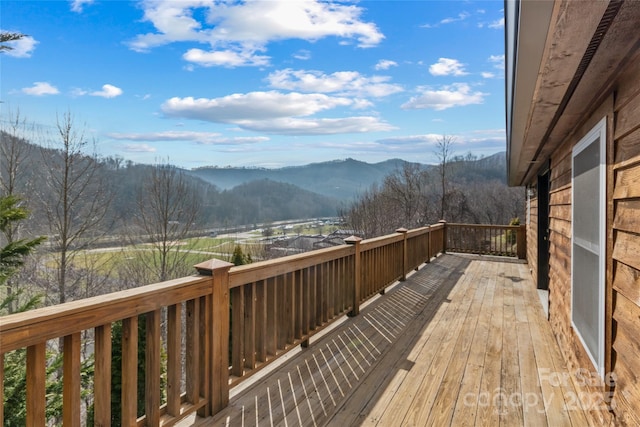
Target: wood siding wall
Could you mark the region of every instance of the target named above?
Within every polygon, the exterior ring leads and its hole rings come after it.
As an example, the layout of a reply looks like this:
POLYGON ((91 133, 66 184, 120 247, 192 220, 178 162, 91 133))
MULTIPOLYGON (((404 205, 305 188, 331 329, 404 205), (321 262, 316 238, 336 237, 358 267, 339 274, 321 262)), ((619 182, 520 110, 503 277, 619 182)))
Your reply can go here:
MULTIPOLYGON (((604 116, 611 118, 613 106, 612 96, 598 108, 596 112, 565 141, 551 156, 550 164, 549 225, 550 232, 549 241, 549 320, 569 369, 579 390, 579 399, 592 418, 591 421, 597 425, 606 425, 612 420, 604 401, 604 386, 599 380, 599 376, 580 340, 571 325, 571 283, 572 189, 572 149, 604 116)), ((537 243, 537 239, 530 241, 537 243)))
MULTIPOLYGON (((583 396, 591 396, 585 403, 593 402, 604 388, 581 376, 587 369, 589 378, 599 378, 579 339, 571 326, 571 245, 572 149, 603 117, 607 117, 607 225, 606 288, 607 302, 605 314, 605 370, 613 372, 616 384, 612 394, 611 405, 617 425, 640 426, 640 362, 640 55, 637 55, 614 83, 610 94, 585 122, 562 144, 550 156, 550 225, 549 319, 570 371, 575 374, 574 380, 583 396)), ((537 283, 537 199, 530 199, 531 216, 527 238, 529 242, 528 259, 533 276, 537 283)), ((604 405, 594 405, 590 413, 595 424, 606 424, 611 421, 610 414, 602 409, 604 405)))
POLYGON ((614 107, 615 115, 613 148, 610 153, 611 161, 609 176, 612 188, 612 228, 609 235, 613 237, 612 253, 609 262, 611 269, 608 279, 612 281, 612 342, 611 361, 617 380, 613 398, 614 409, 618 420, 623 424, 636 426, 640 425, 640 377, 640 182, 640 60, 637 55, 618 81, 614 107))

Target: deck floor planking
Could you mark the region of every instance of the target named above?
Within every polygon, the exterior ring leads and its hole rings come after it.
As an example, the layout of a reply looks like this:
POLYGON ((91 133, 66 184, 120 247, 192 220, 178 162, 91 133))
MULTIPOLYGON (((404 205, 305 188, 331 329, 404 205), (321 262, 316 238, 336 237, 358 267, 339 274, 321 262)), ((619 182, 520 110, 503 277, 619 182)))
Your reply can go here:
POLYGON ((299 426, 399 425, 406 426, 482 425, 531 426, 588 426, 583 409, 570 398, 577 393, 570 380, 558 384, 549 380, 549 374, 566 372, 566 367, 544 314, 526 264, 492 257, 445 254, 421 269, 361 310, 360 315, 348 319, 329 333, 312 338, 309 346, 232 398, 228 407, 211 419, 188 419, 179 425, 218 426, 299 426))

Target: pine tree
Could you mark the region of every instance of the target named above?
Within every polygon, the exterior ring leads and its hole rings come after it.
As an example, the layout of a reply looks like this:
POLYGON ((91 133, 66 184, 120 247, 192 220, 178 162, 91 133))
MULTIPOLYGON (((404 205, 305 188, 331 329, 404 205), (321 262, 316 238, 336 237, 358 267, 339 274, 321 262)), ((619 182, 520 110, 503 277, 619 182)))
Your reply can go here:
MULTIPOLYGON (((24 425, 26 417, 26 349, 19 349, 2 356, 4 360, 4 391, 3 400, 5 419, 4 426, 15 426, 24 425)), ((0 247, 0 295, 6 295, 5 285, 8 280, 24 263, 25 257, 32 253, 39 244, 43 241, 45 237, 40 237, 33 239, 23 239, 9 242, 0 247)), ((20 199, 14 196, 0 197, 0 232, 4 233, 7 228, 14 224, 27 218, 29 213, 26 209, 20 206, 20 199)), ((19 291, 8 296, 0 297, 0 315, 6 312, 24 289, 19 289, 19 291)), ((33 296, 25 303, 18 307, 18 311, 25 311, 36 307, 40 301, 39 296, 33 296)))
MULTIPOLYGON (((23 239, 7 242, 4 246, 0 247, 0 285, 1 295, 5 295, 4 289, 8 280, 18 269, 24 265, 25 258, 34 251, 36 247, 46 239, 41 236, 33 239, 23 239)), ((0 197, 0 231, 2 233, 14 224, 27 218, 29 213, 26 209, 20 206, 20 198, 13 196, 0 197)), ((5 310, 20 293, 16 293, 7 298, 0 299, 0 314, 3 314, 5 310)), ((19 308, 19 311, 23 311, 33 308, 38 303, 38 297, 33 297, 19 308)))
POLYGON ((232 255, 231 261, 235 266, 247 264, 249 263, 247 258, 244 254, 240 246, 241 245, 236 245, 234 251, 232 255))

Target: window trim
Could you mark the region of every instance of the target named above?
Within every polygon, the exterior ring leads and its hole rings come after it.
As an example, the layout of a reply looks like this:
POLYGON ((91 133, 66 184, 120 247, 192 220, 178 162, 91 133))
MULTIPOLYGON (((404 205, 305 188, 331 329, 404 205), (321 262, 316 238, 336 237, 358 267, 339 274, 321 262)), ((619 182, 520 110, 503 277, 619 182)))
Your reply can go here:
MULTIPOLYGON (((601 378, 604 378, 605 348, 605 326, 606 284, 605 280, 606 258, 606 148, 607 144, 606 135, 606 117, 604 117, 572 148, 572 155, 571 188, 572 192, 571 205, 571 298, 571 324, 583 347, 601 378), (600 159, 598 168, 599 186, 598 196, 599 200, 598 208, 599 212, 599 230, 598 234, 599 242, 597 255, 599 259, 598 272, 598 305, 597 309, 598 321, 598 354, 594 355, 586 344, 578 327, 574 321, 574 306, 573 308, 575 258, 573 252, 574 242, 583 240, 574 236, 575 212, 575 185, 574 181, 575 163, 575 157, 598 139, 600 144, 599 151, 600 159)), ((579 245, 595 254, 595 252, 583 245, 579 245)))

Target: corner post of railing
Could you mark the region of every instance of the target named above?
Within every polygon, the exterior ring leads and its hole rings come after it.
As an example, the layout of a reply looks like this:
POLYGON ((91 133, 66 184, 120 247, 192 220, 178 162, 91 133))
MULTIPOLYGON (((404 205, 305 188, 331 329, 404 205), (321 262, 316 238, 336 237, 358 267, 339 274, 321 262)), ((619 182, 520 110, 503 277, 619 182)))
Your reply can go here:
POLYGON ((229 332, 230 328, 229 315, 229 270, 234 264, 215 259, 194 265, 200 275, 212 277, 212 311, 209 324, 205 326, 209 329, 211 350, 210 367, 210 385, 209 383, 211 413, 215 414, 227 406, 229 401, 229 373, 228 369, 229 363, 229 332))
POLYGON ((361 279, 361 269, 360 246, 362 238, 355 236, 351 236, 343 240, 348 244, 354 246, 354 262, 353 266, 354 274, 353 281, 352 304, 352 310, 348 314, 349 317, 353 317, 359 314, 361 279))
POLYGON ((518 259, 526 259, 527 245, 527 240, 526 225, 522 224, 517 231, 516 241, 517 247, 517 255, 518 259))
POLYGON ((442 254, 446 253, 447 247, 447 222, 443 219, 439 221, 438 222, 438 223, 443 225, 442 239, 442 254))
POLYGON ((399 281, 405 281, 406 279, 406 275, 408 267, 408 261, 407 238, 407 234, 408 230, 405 228, 397 228, 399 229, 395 229, 396 233, 401 233, 403 236, 403 244, 402 275, 399 281))

